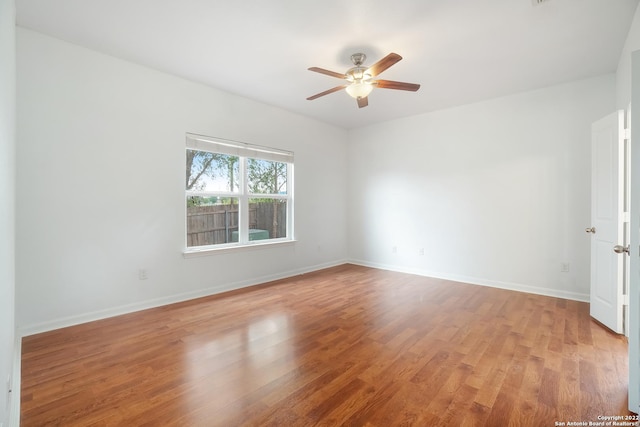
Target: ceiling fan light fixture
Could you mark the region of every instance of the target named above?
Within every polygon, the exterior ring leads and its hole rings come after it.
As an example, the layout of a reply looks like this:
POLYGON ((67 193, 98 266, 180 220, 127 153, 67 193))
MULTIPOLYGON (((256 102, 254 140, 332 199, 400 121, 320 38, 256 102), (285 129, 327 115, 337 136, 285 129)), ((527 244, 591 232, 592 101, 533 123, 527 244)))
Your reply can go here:
POLYGON ((356 99, 361 98, 365 98, 370 94, 373 89, 373 85, 364 81, 360 80, 361 81, 356 81, 351 84, 345 88, 346 92, 352 97, 356 99))
POLYGON ((381 73, 401 60, 401 56, 395 53, 391 53, 368 68, 362 65, 367 56, 361 53, 357 53, 350 56, 354 66, 343 74, 317 67, 312 67, 307 70, 344 80, 344 84, 329 89, 307 98, 307 100, 313 100, 326 95, 340 91, 344 88, 348 95, 356 99, 358 107, 361 108, 368 106, 368 97, 374 88, 401 90, 416 92, 421 86, 418 84, 387 80, 374 79, 381 73))

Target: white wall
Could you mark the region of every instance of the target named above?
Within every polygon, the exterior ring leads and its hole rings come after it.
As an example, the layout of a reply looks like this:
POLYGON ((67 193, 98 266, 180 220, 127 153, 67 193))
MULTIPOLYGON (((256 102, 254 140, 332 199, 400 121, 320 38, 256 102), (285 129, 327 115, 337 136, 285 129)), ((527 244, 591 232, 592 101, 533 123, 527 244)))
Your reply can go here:
POLYGON ((615 106, 615 75, 601 77, 361 128, 350 133, 349 158, 349 249, 351 258, 362 264, 474 283, 521 290, 581 300, 589 300, 589 237, 584 231, 590 220, 590 126, 593 121, 613 111, 615 106), (570 263, 570 272, 560 272, 563 262, 570 263), (425 255, 417 254, 422 247, 425 255))
POLYGON ((18 99, 17 202, 17 327, 24 334, 151 306, 216 292, 344 262, 347 256, 346 233, 346 131, 291 113, 85 49, 19 27, 17 34, 18 99), (295 243, 266 249, 240 250, 230 253, 184 259, 184 153, 186 131, 295 151, 295 243), (148 280, 138 280, 138 268, 148 269, 148 280))
POLYGON ((636 50, 640 49, 640 6, 635 12, 631 27, 627 36, 619 61, 616 74, 616 104, 618 109, 626 109, 631 99, 631 53, 636 50))
POLYGON ((607 76, 385 123, 349 132, 262 104, 91 51, 24 29, 18 29, 18 82, 17 323, 24 334, 237 287, 341 262, 348 258, 361 264, 580 299, 588 299, 588 241, 583 230, 589 223, 589 123, 615 109, 615 78, 607 76), (296 236, 299 241, 293 245, 188 259, 183 259, 183 156, 185 132, 194 132, 293 150, 296 155, 296 236), (138 268, 148 269, 149 280, 137 280, 138 268), (569 273, 559 272, 563 261, 571 264, 569 273))
MULTIPOLYGON (((15 0, 0 0, 0 424, 8 425, 10 412, 8 391, 6 384, 13 370, 15 336, 14 311, 15 270, 14 265, 15 249, 15 218, 14 214, 15 204, 14 188, 15 182, 15 18, 15 0)), ((11 393, 11 399, 18 399, 17 393, 11 393)))

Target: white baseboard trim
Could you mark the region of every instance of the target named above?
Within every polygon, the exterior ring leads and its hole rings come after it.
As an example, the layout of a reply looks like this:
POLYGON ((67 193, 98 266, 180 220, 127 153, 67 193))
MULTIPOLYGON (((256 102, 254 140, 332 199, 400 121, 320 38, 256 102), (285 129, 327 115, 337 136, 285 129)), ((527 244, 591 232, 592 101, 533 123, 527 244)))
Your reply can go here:
POLYGON ((440 273, 412 268, 405 268, 397 266, 375 263, 359 260, 350 260, 349 263, 362 266, 428 277, 470 284, 528 293, 559 298, 584 302, 589 302, 589 294, 578 293, 548 288, 539 287, 528 285, 477 278, 468 276, 440 273))
POLYGON ((21 386, 21 344, 22 342, 21 337, 16 334, 16 337, 14 347, 14 354, 13 367, 11 381, 11 392, 9 398, 9 410, 8 427, 19 427, 20 423, 20 408, 21 386))
POLYGON ((284 272, 249 279, 218 286, 173 295, 92 312, 75 315, 44 322, 19 327, 16 333, 19 338, 66 327, 139 311, 198 298, 204 297, 270 282, 341 265, 348 263, 347 259, 329 262, 301 268, 284 272))
POLYGON ((589 294, 578 293, 514 283, 504 282, 467 276, 441 273, 412 268, 408 268, 353 259, 351 260, 339 260, 274 274, 254 278, 213 287, 164 297, 82 314, 62 318, 40 323, 19 327, 16 332, 18 338, 62 328, 152 308, 230 291, 283 279, 348 263, 373 268, 471 284, 548 296, 585 302, 589 302, 589 294))

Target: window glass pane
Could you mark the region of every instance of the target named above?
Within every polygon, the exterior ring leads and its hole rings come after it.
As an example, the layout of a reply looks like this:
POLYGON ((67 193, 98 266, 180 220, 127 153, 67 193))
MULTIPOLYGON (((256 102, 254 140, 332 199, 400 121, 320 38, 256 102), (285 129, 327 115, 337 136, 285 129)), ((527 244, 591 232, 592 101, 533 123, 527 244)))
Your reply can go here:
POLYGON ((248 158, 247 161, 247 175, 249 192, 256 194, 286 194, 287 190, 287 163, 248 158))
POLYGON ((187 247, 213 245, 228 243, 238 240, 238 198, 188 196, 186 201, 187 217, 187 247))
POLYGON ((287 200, 279 199, 254 198, 249 200, 249 240, 257 240, 281 238, 287 237, 286 233, 287 229, 287 200))
POLYGON ((234 192, 238 192, 239 168, 239 159, 237 156, 187 149, 186 154, 186 189, 194 191, 234 192))

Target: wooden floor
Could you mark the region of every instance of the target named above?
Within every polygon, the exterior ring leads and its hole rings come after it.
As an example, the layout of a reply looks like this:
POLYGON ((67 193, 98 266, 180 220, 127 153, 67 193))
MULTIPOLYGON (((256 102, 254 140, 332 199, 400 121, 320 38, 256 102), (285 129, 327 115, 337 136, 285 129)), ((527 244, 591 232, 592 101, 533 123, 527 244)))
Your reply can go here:
POLYGON ((589 304, 346 265, 253 288, 116 317, 23 338, 22 350, 21 426, 176 426, 338 426, 462 426, 555 426, 557 422, 598 421, 599 416, 627 415, 627 343, 589 318, 589 304))

